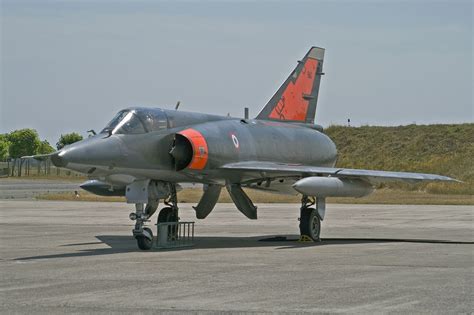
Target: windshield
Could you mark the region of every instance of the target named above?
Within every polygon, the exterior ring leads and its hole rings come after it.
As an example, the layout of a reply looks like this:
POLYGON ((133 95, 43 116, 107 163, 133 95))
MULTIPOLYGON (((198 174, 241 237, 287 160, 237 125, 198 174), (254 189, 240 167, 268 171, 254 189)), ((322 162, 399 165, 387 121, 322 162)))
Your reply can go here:
POLYGON ((133 112, 128 110, 125 110, 118 113, 102 131, 102 133, 121 134, 136 134, 145 133, 146 131, 142 123, 138 118, 133 112))
POLYGON ((141 108, 136 110, 136 114, 145 127, 147 131, 156 131, 166 129, 168 128, 168 123, 166 115, 163 110, 159 109, 151 109, 141 108))

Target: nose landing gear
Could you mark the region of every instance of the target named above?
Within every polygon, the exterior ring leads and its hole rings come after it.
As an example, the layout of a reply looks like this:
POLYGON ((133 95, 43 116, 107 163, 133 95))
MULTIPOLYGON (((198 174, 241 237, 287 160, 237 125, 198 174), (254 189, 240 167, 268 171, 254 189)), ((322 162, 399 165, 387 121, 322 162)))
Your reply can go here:
MULTIPOLYGON (((144 250, 150 250, 153 245, 153 234, 151 228, 144 227, 145 223, 150 221, 149 219, 156 211, 158 207, 158 200, 150 199, 146 205, 143 203, 135 203, 135 212, 129 214, 130 219, 136 221, 133 231, 133 236, 136 238, 139 249, 144 250)), ((165 207, 160 211, 157 219, 157 223, 170 222, 179 222, 178 211, 178 206, 176 186, 173 184, 169 184, 169 189, 170 193, 168 198, 164 202, 167 207, 165 207)), ((176 226, 168 226, 168 238, 173 239, 177 237, 178 230, 176 226)))
POLYGON ((129 214, 130 219, 136 221, 135 226, 133 230, 133 236, 136 238, 138 247, 143 250, 148 250, 152 248, 153 242, 153 234, 151 229, 144 227, 144 223, 149 221, 148 219, 156 210, 158 203, 149 202, 145 209, 143 203, 139 203, 135 204, 136 211, 129 214))

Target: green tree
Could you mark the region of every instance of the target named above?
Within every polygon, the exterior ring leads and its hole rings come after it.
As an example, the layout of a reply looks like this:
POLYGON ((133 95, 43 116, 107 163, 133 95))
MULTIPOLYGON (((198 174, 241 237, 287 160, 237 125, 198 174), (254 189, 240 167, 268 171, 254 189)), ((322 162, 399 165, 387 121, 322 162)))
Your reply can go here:
POLYGON ((10 157, 15 158, 19 158, 23 156, 32 155, 36 154, 39 147, 41 143, 38 135, 37 131, 33 129, 22 129, 20 130, 16 130, 12 132, 8 135, 8 139, 10 143, 9 149, 9 153, 10 157))
POLYGON ((0 134, 0 161, 5 161, 9 156, 9 146, 10 144, 8 140, 7 134, 0 134))
POLYGON ((65 146, 79 141, 83 139, 83 137, 79 134, 75 132, 71 133, 62 135, 64 134, 62 134, 59 140, 56 144, 57 149, 59 150, 63 148, 65 146))
POLYGON ((53 152, 56 150, 49 144, 50 143, 46 140, 40 142, 40 146, 38 148, 37 154, 48 154, 53 152))
MULTIPOLYGON (((33 129, 22 129, 20 130, 16 130, 8 134, 8 141, 10 142, 9 149, 9 156, 14 159, 14 162, 12 170, 12 177, 14 173, 15 167, 20 157, 25 156, 32 155, 36 154, 41 144, 37 131, 33 129)), ((18 175, 21 176, 22 166, 25 160, 20 160, 19 165, 18 175)))

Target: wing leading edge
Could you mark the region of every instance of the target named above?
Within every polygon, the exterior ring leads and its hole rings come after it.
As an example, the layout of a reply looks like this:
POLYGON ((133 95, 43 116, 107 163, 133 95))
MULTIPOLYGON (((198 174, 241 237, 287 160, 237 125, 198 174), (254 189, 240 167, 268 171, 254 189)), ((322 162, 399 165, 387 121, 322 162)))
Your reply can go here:
POLYGON ((263 172, 268 173, 269 177, 275 176, 293 176, 297 175, 302 177, 313 176, 328 176, 340 178, 358 179, 366 181, 371 184, 375 184, 383 182, 403 182, 414 183, 422 181, 438 181, 459 182, 458 180, 445 176, 435 174, 431 174, 404 172, 382 171, 375 170, 353 169, 340 168, 322 167, 293 164, 278 163, 270 162, 249 161, 227 164, 221 167, 221 170, 236 171, 259 174, 263 172))

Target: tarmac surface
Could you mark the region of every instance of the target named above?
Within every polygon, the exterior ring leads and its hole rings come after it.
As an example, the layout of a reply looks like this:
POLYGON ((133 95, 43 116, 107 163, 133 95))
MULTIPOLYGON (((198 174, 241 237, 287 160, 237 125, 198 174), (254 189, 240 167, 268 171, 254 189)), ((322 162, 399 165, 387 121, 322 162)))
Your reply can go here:
POLYGON ((16 179, 8 178, 10 179, 0 179, 0 199, 32 199, 39 195, 49 193, 56 193, 80 191, 81 190, 79 186, 82 182, 73 182, 66 179, 62 180, 34 179, 26 179, 22 178, 16 179))
MULTIPOLYGON (((74 193, 74 191, 83 192, 80 185, 87 180, 82 181, 78 180, 74 181, 67 178, 61 179, 33 179, 26 177, 21 178, 0 178, 0 200, 5 199, 9 200, 14 199, 19 199, 34 200, 38 195, 53 193, 74 193)), ((180 185, 187 188, 192 187, 200 187, 200 184, 189 184, 185 183, 180 185)))
MULTIPOLYGON (((131 235, 132 223, 128 218, 132 206, 119 203, 66 202, 2 200, 0 204, 0 313, 132 313, 161 313, 178 314, 186 312, 199 313, 307 313, 330 312, 365 313, 381 312, 410 313, 473 313, 473 206, 328 205, 320 243, 299 243, 295 241, 271 240, 274 236, 286 236, 290 239, 297 239, 298 204, 259 204, 259 221, 249 221, 230 204, 219 204, 208 219, 196 222, 195 246, 177 250, 139 251, 131 235)), ((191 204, 182 204, 180 214, 182 220, 195 220, 191 204)))

